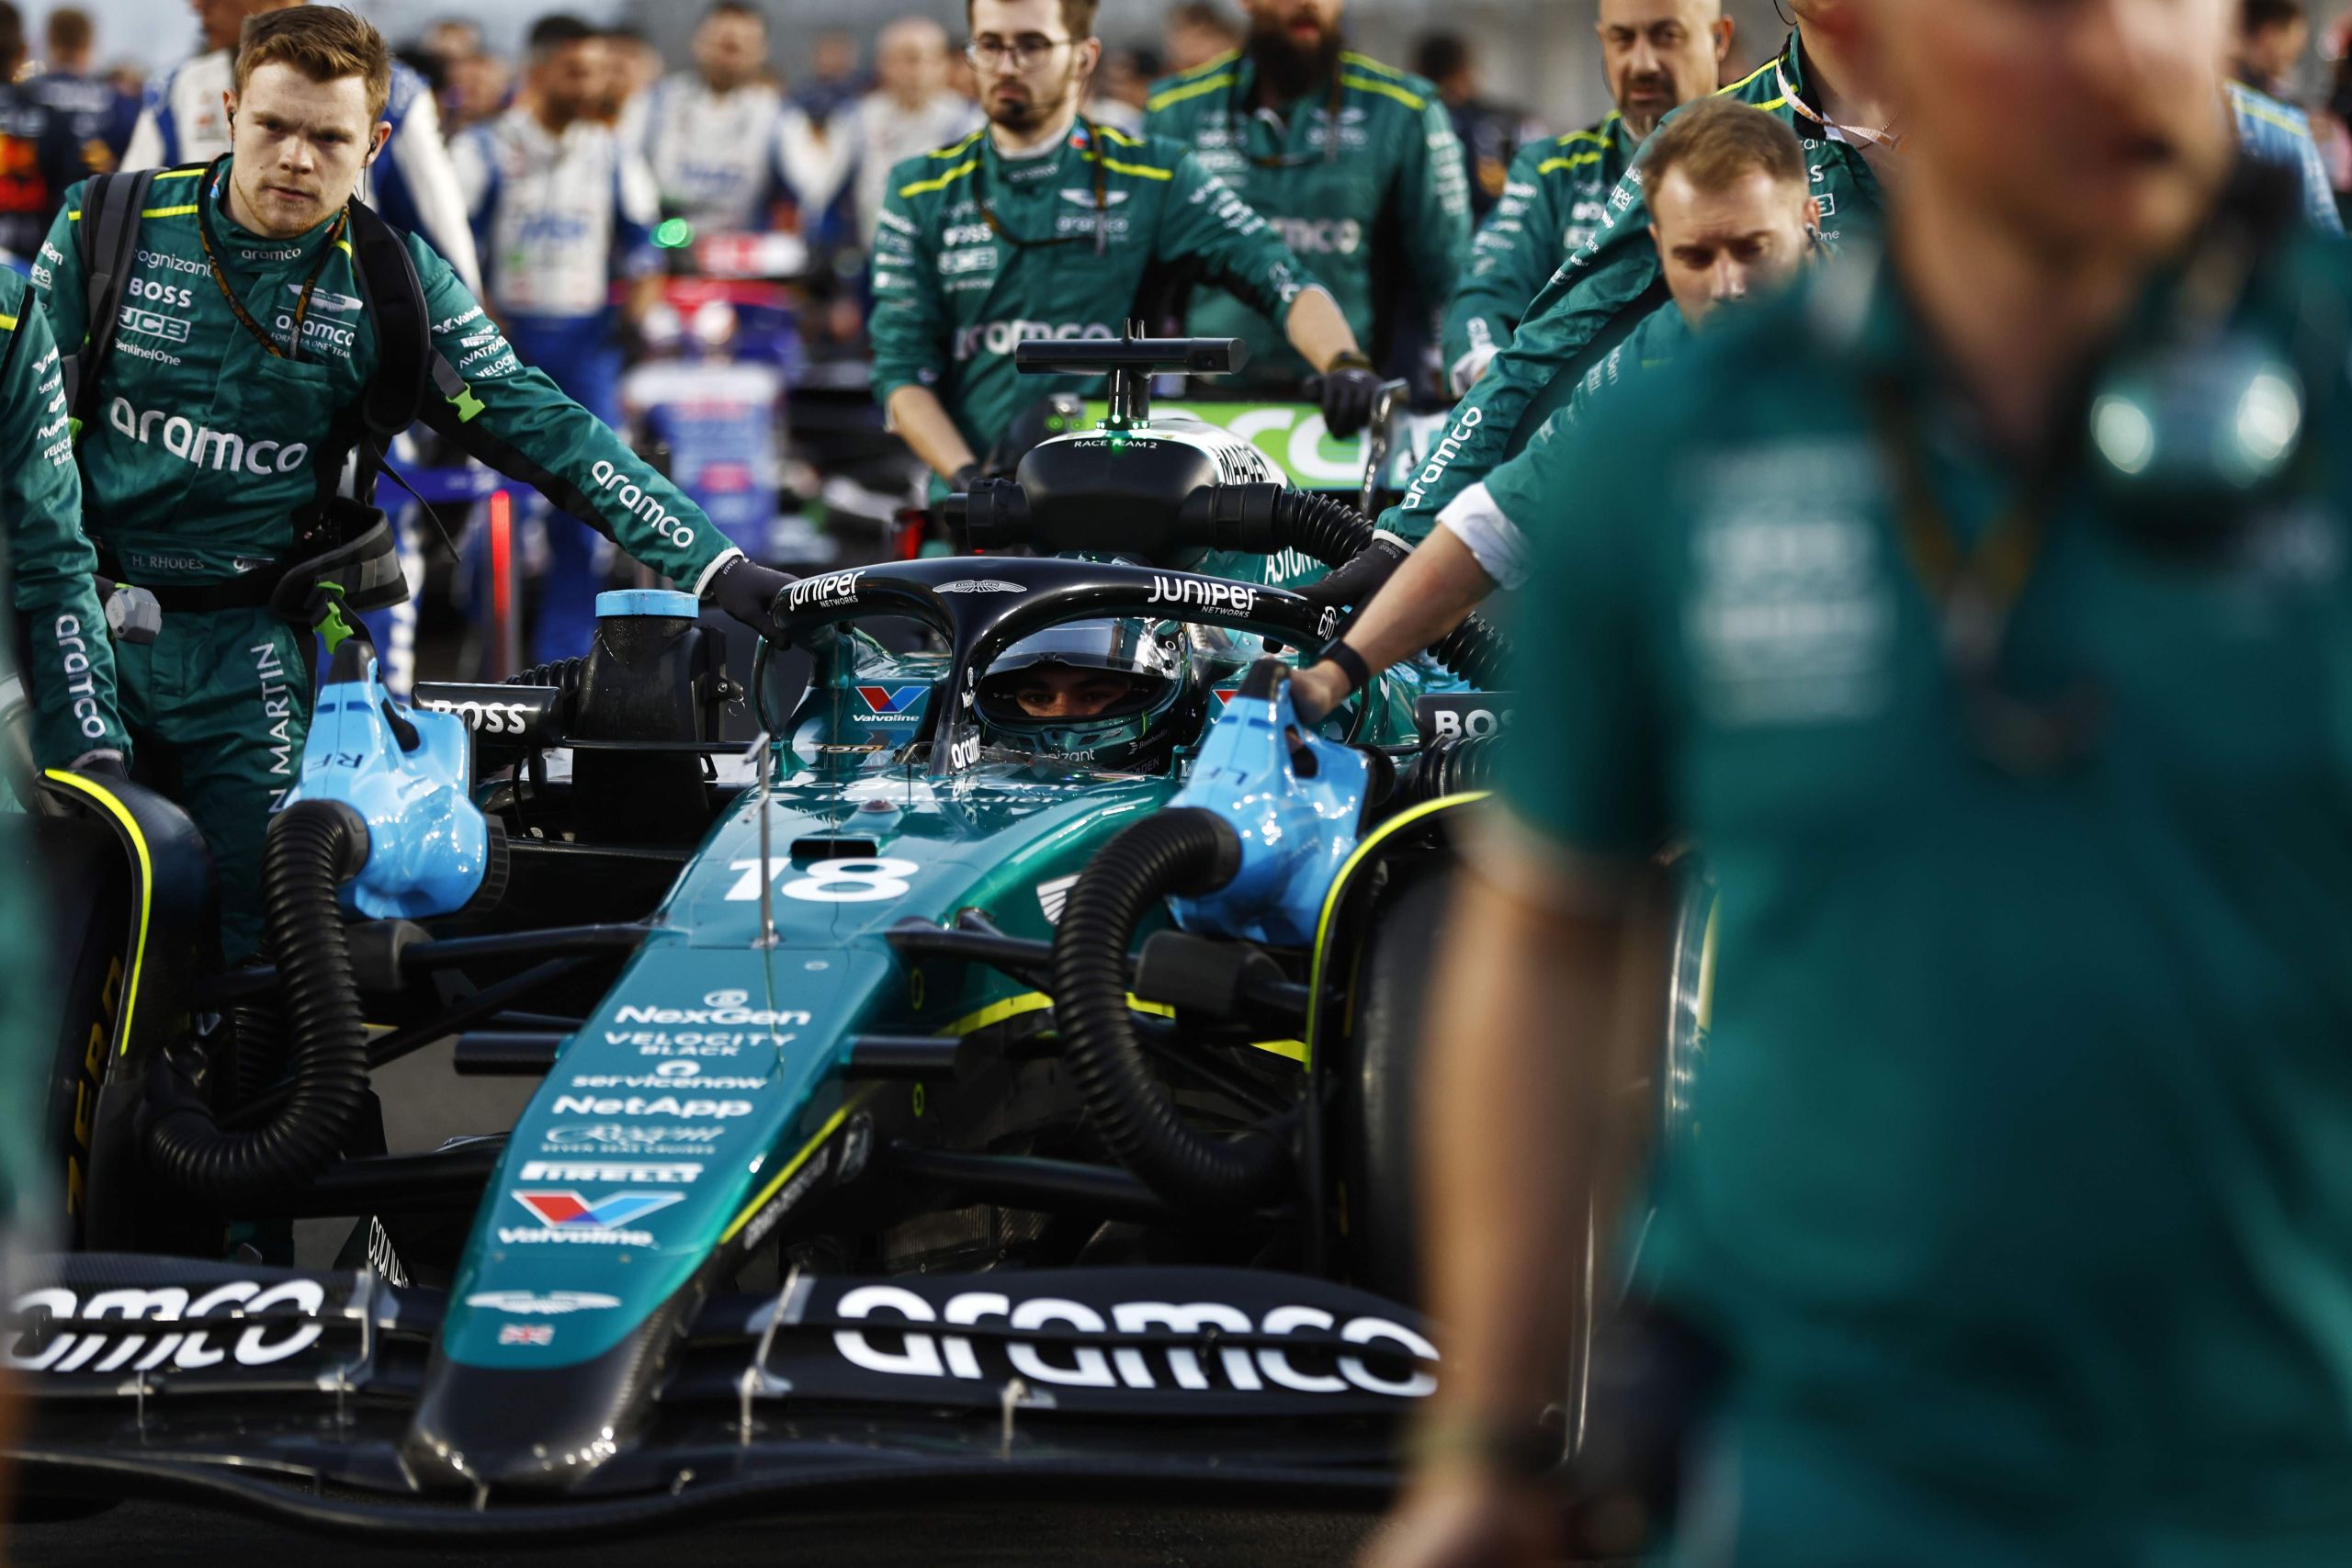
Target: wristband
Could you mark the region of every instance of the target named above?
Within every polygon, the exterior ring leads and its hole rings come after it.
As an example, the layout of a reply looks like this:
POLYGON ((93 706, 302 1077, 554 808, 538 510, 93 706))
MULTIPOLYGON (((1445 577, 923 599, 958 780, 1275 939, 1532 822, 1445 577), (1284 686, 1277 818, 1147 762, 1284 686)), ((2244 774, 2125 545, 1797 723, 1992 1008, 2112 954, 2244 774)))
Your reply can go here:
POLYGON ((1374 363, 1362 351, 1342 351, 1332 358, 1325 367, 1325 373, 1330 373, 1349 369, 1371 370, 1374 363))
POLYGON ((1372 672, 1363 655, 1343 641, 1333 644, 1324 654, 1324 659, 1339 667, 1349 677, 1348 694, 1351 695, 1366 687, 1372 681, 1372 672))

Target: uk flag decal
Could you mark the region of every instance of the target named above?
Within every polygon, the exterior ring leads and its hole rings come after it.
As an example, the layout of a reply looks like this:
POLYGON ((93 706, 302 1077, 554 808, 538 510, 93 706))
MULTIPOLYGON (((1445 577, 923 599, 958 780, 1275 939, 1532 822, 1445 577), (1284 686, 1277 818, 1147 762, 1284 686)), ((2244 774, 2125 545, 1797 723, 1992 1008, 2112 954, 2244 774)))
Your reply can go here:
POLYGON ((862 684, 856 690, 869 709, 876 714, 889 716, 904 714, 922 699, 928 688, 921 683, 892 687, 862 684))
POLYGON ((551 1228, 608 1229, 622 1226, 684 1200, 684 1194, 673 1192, 625 1191, 608 1195, 592 1204, 578 1190, 517 1190, 512 1195, 542 1224, 551 1228))

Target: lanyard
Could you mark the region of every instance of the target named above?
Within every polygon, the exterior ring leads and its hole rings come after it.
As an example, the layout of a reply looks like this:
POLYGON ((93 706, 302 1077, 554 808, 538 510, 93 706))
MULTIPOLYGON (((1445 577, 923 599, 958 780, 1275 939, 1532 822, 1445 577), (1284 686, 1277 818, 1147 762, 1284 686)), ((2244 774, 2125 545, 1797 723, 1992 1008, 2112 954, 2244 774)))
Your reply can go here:
POLYGON ((1228 128, 1238 121, 1244 156, 1250 167, 1272 170, 1336 161, 1340 144, 1340 129, 1344 100, 1341 70, 1335 62, 1326 104, 1326 144, 1321 153, 1294 153, 1284 150, 1268 157, 1248 152, 1250 128, 1262 122, 1278 130, 1278 145, 1288 137, 1288 126, 1279 113, 1268 106, 1246 116, 1238 113, 1243 95, 1242 73, 1237 65, 1232 88, 1228 91, 1226 113, 1228 128))
MULTIPOLYGON (((1094 250, 1099 258, 1107 253, 1107 152, 1095 128, 1081 117, 1075 117, 1073 124, 1081 134, 1093 161, 1094 250)), ((992 144, 983 147, 975 174, 975 197, 984 222, 995 237, 1020 249, 1048 247, 1076 243, 1080 236, 1068 234, 1032 239, 1013 235, 1001 224, 985 190, 989 157, 997 155, 992 144)))
POLYGON ((1778 88, 1786 102, 1798 115, 1820 127, 1826 139, 1852 145, 1872 145, 1883 147, 1892 152, 1900 152, 1902 138, 1890 127, 1876 129, 1832 121, 1804 101, 1788 77, 1783 62, 1775 63, 1778 88))
POLYGON ((1999 663, 2014 613, 2041 558, 2048 531, 2041 500, 2054 488, 2061 465, 2057 450, 2046 453, 1974 546, 1967 549, 1933 490, 1917 411, 1907 391, 1886 378, 1871 389, 1873 414, 1893 469, 1898 524, 1911 571, 1938 614, 1944 660, 1958 690, 1963 718, 1978 754, 2015 777, 2046 775, 2089 754, 2101 725, 2099 693, 2088 682, 2075 682, 2048 703, 2029 701, 2002 689, 1999 663))
MULTIPOLYGON (((319 249, 319 254, 300 289, 298 305, 293 315, 289 345, 282 349, 236 298, 226 277, 209 232, 209 215, 199 211, 198 231, 212 278, 237 321, 271 355, 293 360, 298 356, 302 330, 316 286, 345 230, 348 216, 347 208, 341 212, 319 249)), ((208 193, 216 188, 219 172, 227 160, 225 153, 208 169, 204 184, 208 193)))

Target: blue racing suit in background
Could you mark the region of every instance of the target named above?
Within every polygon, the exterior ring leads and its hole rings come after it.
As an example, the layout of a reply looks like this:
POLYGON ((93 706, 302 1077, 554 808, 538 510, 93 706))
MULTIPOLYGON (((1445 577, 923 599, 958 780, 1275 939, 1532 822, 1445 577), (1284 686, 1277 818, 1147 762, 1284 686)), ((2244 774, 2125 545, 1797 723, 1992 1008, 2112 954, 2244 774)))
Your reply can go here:
MULTIPOLYGON (((550 132, 527 107, 517 107, 462 136, 451 149, 484 268, 483 299, 523 361, 544 370, 564 391, 610 427, 621 428, 619 386, 623 362, 613 281, 651 276, 661 265, 650 235, 659 217, 655 184, 641 158, 609 126, 583 120, 550 132)), ((592 637, 602 541, 585 524, 550 512, 545 515, 548 561, 529 655, 535 664, 584 652, 592 637)))

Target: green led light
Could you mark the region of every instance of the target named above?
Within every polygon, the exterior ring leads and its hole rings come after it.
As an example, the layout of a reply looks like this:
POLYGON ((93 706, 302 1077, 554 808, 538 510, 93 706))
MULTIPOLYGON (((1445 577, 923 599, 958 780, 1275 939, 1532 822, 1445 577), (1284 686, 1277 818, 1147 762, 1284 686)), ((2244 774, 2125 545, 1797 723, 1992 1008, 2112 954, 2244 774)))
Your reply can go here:
POLYGON ((673 218, 662 221, 654 231, 653 238, 655 245, 664 248, 680 248, 691 243, 694 237, 693 224, 683 219, 673 218))

